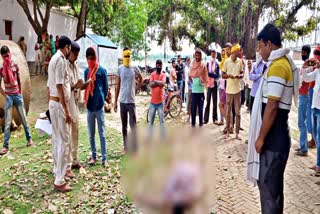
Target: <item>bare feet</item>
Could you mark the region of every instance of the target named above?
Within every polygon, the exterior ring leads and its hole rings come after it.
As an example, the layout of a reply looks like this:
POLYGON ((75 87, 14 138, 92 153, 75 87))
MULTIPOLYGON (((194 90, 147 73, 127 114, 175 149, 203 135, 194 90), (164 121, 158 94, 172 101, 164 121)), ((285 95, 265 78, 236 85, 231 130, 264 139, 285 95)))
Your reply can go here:
POLYGON ((235 139, 240 140, 241 142, 242 139, 237 133, 235 139))
POLYGON ((229 137, 229 133, 226 133, 225 137, 223 138, 228 139, 229 137))
POLYGON ((32 139, 30 139, 29 141, 28 139, 27 146, 28 147, 34 147, 34 143, 32 139))

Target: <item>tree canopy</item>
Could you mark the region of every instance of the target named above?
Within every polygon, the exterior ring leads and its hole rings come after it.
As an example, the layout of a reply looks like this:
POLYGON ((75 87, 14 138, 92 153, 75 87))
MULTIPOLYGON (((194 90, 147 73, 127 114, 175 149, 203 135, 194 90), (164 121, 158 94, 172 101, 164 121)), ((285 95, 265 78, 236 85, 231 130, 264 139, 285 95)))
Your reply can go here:
POLYGON ((192 0, 166 0, 162 1, 150 0, 148 2, 152 9, 149 10, 149 26, 158 25, 161 32, 157 32, 155 36, 160 45, 168 37, 172 50, 176 51, 180 50, 179 41, 183 38, 190 40, 196 46, 200 48, 205 52, 209 53, 209 46, 212 42, 216 42, 223 46, 226 42, 239 43, 243 46, 245 54, 251 58, 253 57, 256 41, 255 42, 258 31, 259 20, 264 13, 273 18, 273 22, 279 27, 285 39, 293 40, 300 36, 306 35, 316 28, 317 23, 319 23, 319 17, 311 16, 305 24, 301 25, 296 24, 297 20, 296 16, 298 11, 303 7, 307 7, 311 10, 319 10, 316 0, 298 0, 294 1, 274 0, 204 0, 200 1, 192 0))
POLYGON ((297 0, 293 1, 281 0, 167 0, 33 0, 35 13, 33 15, 27 6, 27 0, 18 0, 18 2, 24 10, 30 22, 38 35, 46 31, 50 14, 48 11, 54 6, 70 6, 69 13, 77 17, 79 21, 77 29, 77 36, 82 34, 86 26, 92 28, 94 32, 101 35, 108 36, 113 41, 120 45, 129 47, 137 51, 142 50, 148 50, 146 37, 151 40, 156 40, 160 46, 168 38, 172 50, 177 51, 181 50, 181 40, 185 38, 208 54, 209 52, 209 45, 214 41, 222 46, 227 42, 235 43, 239 42, 243 47, 245 54, 250 58, 254 57, 256 42, 259 20, 264 15, 270 17, 273 23, 277 25, 282 33, 284 38, 288 40, 296 40, 298 37, 306 35, 316 28, 317 25, 320 21, 319 17, 311 16, 306 22, 301 25, 297 24, 297 13, 302 8, 306 7, 312 11, 319 10, 319 2, 316 0, 297 0), (45 14, 42 14, 39 7, 43 5, 46 9, 45 14))

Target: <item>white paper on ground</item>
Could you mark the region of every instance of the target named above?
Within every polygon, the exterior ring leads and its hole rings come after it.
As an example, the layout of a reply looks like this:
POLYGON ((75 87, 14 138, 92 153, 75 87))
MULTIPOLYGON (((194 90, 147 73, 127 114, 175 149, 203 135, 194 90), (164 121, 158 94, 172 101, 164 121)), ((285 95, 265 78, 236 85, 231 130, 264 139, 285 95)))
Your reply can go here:
POLYGON ((38 133, 40 137, 45 133, 50 136, 52 135, 52 126, 50 122, 48 121, 50 120, 41 119, 37 119, 35 126, 36 129, 38 129, 38 133))

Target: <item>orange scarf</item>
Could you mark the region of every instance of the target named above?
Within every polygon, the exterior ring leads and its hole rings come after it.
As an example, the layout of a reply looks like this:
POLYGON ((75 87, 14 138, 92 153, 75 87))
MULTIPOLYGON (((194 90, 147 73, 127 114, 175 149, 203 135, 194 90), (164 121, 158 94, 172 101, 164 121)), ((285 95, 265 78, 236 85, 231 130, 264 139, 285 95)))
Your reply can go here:
POLYGON ((199 77, 202 82, 205 83, 207 82, 208 78, 208 74, 206 66, 202 61, 198 62, 195 60, 194 60, 191 65, 189 76, 192 78, 197 78, 199 77))
POLYGON ((89 96, 93 96, 95 86, 96 74, 98 70, 99 66, 97 56, 95 51, 95 62, 92 66, 89 62, 88 65, 89 72, 87 78, 87 82, 90 78, 92 80, 86 88, 85 90, 84 97, 84 103, 86 106, 89 98, 89 96))

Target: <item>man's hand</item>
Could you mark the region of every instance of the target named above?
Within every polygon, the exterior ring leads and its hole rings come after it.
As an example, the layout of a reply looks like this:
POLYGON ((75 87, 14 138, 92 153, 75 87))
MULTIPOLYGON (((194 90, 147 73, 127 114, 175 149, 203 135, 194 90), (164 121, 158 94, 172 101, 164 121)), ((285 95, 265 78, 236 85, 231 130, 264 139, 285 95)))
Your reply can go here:
POLYGON ((70 113, 66 113, 65 116, 66 123, 69 124, 73 121, 72 120, 70 113))
POLYGON ((79 79, 75 85, 74 84, 74 88, 78 89, 82 87, 84 83, 82 79, 79 79))
POLYGON ((317 60, 313 61, 315 62, 315 66, 314 67, 318 69, 320 68, 320 62, 317 60))
POLYGON ((262 148, 264 144, 264 140, 259 138, 258 138, 255 144, 255 146, 257 153, 259 153, 260 154, 262 150, 262 148))
POLYGON ((116 101, 114 104, 114 112, 118 113, 117 112, 118 108, 118 105, 116 101))

